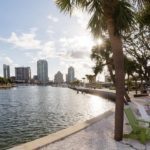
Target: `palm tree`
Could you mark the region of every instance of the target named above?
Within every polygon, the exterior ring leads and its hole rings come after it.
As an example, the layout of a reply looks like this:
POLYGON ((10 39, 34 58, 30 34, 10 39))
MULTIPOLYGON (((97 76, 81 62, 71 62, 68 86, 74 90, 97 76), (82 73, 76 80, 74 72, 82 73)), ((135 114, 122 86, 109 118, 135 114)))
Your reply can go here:
POLYGON ((88 75, 87 73, 86 77, 89 82, 90 83, 91 83, 95 82, 96 78, 96 76, 94 75, 88 75))
MULTIPOLYGON (((75 7, 79 7, 85 10, 89 13, 93 15, 92 16, 89 22, 89 28, 91 28, 91 32, 93 33, 94 37, 99 37, 102 33, 103 31, 107 31, 109 36, 113 53, 113 59, 115 68, 116 78, 116 98, 115 119, 115 140, 119 141, 122 140, 123 134, 123 123, 124 117, 123 113, 124 101, 123 103, 124 97, 124 58, 123 54, 122 45, 121 33, 129 28, 132 24, 134 15, 132 9, 131 11, 131 6, 128 2, 128 0, 56 0, 56 3, 60 10, 64 12, 69 12, 71 15, 71 13, 75 7)), ((143 0, 134 0, 138 2, 143 0)))
MULTIPOLYGON (((103 44, 99 45, 97 45, 92 48, 91 59, 95 61, 96 65, 93 69, 95 74, 97 75, 97 73, 101 73, 103 70, 105 65, 106 66, 107 66, 111 79, 114 85, 115 85, 115 75, 113 62, 112 53, 111 49, 110 40, 106 38, 103 39, 103 44)), ((124 56, 125 64, 124 63, 125 67, 125 73, 129 73, 134 71, 132 67, 132 70, 130 70, 131 68, 127 66, 129 61, 129 59, 131 63, 131 60, 126 56, 124 56)), ((124 102, 126 103, 130 101, 130 97, 128 95, 126 91, 125 91, 124 95, 125 97, 124 102)))

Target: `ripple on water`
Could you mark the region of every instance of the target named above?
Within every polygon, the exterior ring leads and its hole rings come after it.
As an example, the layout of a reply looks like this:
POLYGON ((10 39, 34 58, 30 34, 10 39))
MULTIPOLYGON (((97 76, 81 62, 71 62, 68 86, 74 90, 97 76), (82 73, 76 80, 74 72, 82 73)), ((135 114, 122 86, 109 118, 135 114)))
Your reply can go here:
POLYGON ((94 116, 96 116, 112 108, 114 104, 102 98, 90 95, 78 94, 74 91, 70 89, 66 88, 57 88, 46 86, 21 86, 14 89, 0 90, 0 150, 6 149, 18 144, 30 141, 65 128, 76 123, 80 121, 86 120, 94 116))

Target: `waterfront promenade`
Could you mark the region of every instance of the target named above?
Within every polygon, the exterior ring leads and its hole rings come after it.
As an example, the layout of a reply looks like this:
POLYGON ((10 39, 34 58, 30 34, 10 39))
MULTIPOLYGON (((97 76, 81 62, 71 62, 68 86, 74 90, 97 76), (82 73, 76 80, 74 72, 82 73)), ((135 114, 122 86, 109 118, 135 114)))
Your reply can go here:
MULTIPOLYGON (((117 142, 115 141, 113 137, 114 123, 114 113, 107 118, 105 118, 102 120, 77 133, 70 136, 60 141, 53 143, 42 148, 39 149, 42 150, 85 150, 149 150, 150 148, 150 142, 145 145, 139 143, 139 141, 128 139, 123 139, 123 141, 117 142)), ((130 131, 129 127, 125 126, 125 131, 128 132, 130 131)))
MULTIPOLYGON (((42 150, 91 150, 149 150, 150 148, 150 142, 149 142, 144 145, 139 142, 140 141, 128 139, 123 139, 123 141, 117 142, 114 139, 114 107, 113 110, 108 111, 101 115, 97 117, 87 121, 80 123, 68 128, 42 138, 23 144, 13 148, 10 150, 31 150, 35 149, 42 150)), ((149 105, 150 103, 150 98, 149 96, 145 97, 133 98, 133 94, 131 92, 131 100, 136 103, 136 102, 142 105, 149 105)), ((126 123, 128 122, 125 116, 124 134, 125 133, 129 133, 131 129, 126 123)), ((109 92, 111 91, 106 91, 109 92)))
MULTIPOLYGON (((105 119, 105 117, 101 120, 93 124, 87 128, 79 132, 68 137, 63 140, 53 143, 42 148, 39 150, 61 150, 59 149, 66 150, 149 150, 150 148, 150 142, 149 142, 144 145, 139 142, 140 141, 128 139, 123 139, 123 141, 117 142, 115 141, 113 137, 114 133, 114 112, 107 117, 105 119)), ((138 102, 142 104, 146 103, 150 103, 150 97, 141 98, 132 98, 133 101, 138 102)), ((124 133, 129 133, 131 129, 130 128, 128 125, 124 125, 124 133)), ((124 123, 126 124, 127 122, 126 116, 125 119, 124 123)))

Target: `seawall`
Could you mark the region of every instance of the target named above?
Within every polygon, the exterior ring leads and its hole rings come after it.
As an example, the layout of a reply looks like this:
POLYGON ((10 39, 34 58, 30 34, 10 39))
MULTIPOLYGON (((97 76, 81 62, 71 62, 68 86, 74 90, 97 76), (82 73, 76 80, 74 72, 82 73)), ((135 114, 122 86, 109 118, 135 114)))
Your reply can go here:
POLYGON ((79 87, 69 87, 72 89, 77 91, 78 92, 86 93, 96 95, 110 100, 115 102, 116 95, 115 91, 111 91, 106 89, 94 89, 79 87))

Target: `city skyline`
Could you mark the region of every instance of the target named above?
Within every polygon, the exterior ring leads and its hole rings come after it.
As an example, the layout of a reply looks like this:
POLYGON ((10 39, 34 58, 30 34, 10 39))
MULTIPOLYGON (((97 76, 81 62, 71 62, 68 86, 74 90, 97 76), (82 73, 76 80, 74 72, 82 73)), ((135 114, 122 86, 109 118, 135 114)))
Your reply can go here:
MULTIPOLYGON (((59 70, 65 74, 67 73, 67 68, 72 65, 76 70, 76 77, 80 79, 87 74, 92 74, 93 63, 90 59, 90 51, 93 44, 94 46, 94 41, 92 37, 87 29, 85 20, 89 18, 87 14, 83 13, 79 10, 74 11, 73 17, 66 15, 60 13, 53 1, 46 0, 44 1, 37 1, 21 0, 23 1, 16 0, 8 2, 4 0, 2 0, 1 4, 0 15, 1 20, 0 39, 0 64, 6 64, 10 65, 11 76, 15 75, 13 68, 20 66, 30 66, 32 71, 32 76, 36 74, 36 64, 37 60, 42 59, 47 59, 49 66, 49 78, 52 79, 56 72, 59 70), (61 29, 60 26, 60 21, 61 23, 61 29)), ((3 76, 2 66, 0 66, 0 76, 3 76)))
MULTIPOLYGON (((12 76, 10 70, 10 66, 6 64, 3 64, 3 76, 1 76, 6 78, 8 77, 5 77, 6 75, 5 76, 5 71, 4 66, 8 68, 9 68, 9 76, 8 74, 9 77, 8 78, 11 77, 14 77, 15 76, 16 78, 16 80, 18 80, 17 77, 18 75, 17 74, 17 70, 19 70, 19 73, 22 72, 22 70, 27 69, 29 68, 30 70, 30 76, 29 74, 31 80, 32 79, 36 76, 39 78, 38 74, 39 74, 41 73, 38 73, 38 69, 37 70, 37 73, 36 74, 32 74, 32 70, 31 70, 30 66, 19 66, 14 68, 14 70, 15 74, 16 75, 12 76), (20 70, 21 68, 21 71, 20 70)), ((53 79, 49 79, 49 73, 48 75, 48 79, 49 81, 53 80, 54 81, 55 80, 55 76, 57 73, 61 73, 63 75, 61 76, 65 76, 71 73, 69 73, 70 71, 69 72, 70 68, 72 70, 73 68, 73 79, 72 77, 72 73, 71 76, 68 78, 71 78, 71 81, 75 80, 75 71, 73 67, 71 66, 69 66, 68 70, 67 68, 67 73, 63 73, 59 70, 60 71, 56 71, 58 72, 54 74, 53 79)), ((38 62, 39 64, 40 62, 40 61, 44 62, 43 61, 47 63, 46 66, 47 64, 46 68, 47 66, 48 68, 48 64, 47 61, 42 59, 42 61, 41 59, 37 61, 37 67, 38 68, 38 62)), ((64 82, 67 82, 67 79, 66 79, 62 77, 64 82)), ((43 79, 43 74, 42 77, 43 79)), ((39 80, 40 82, 40 79, 39 80)))

